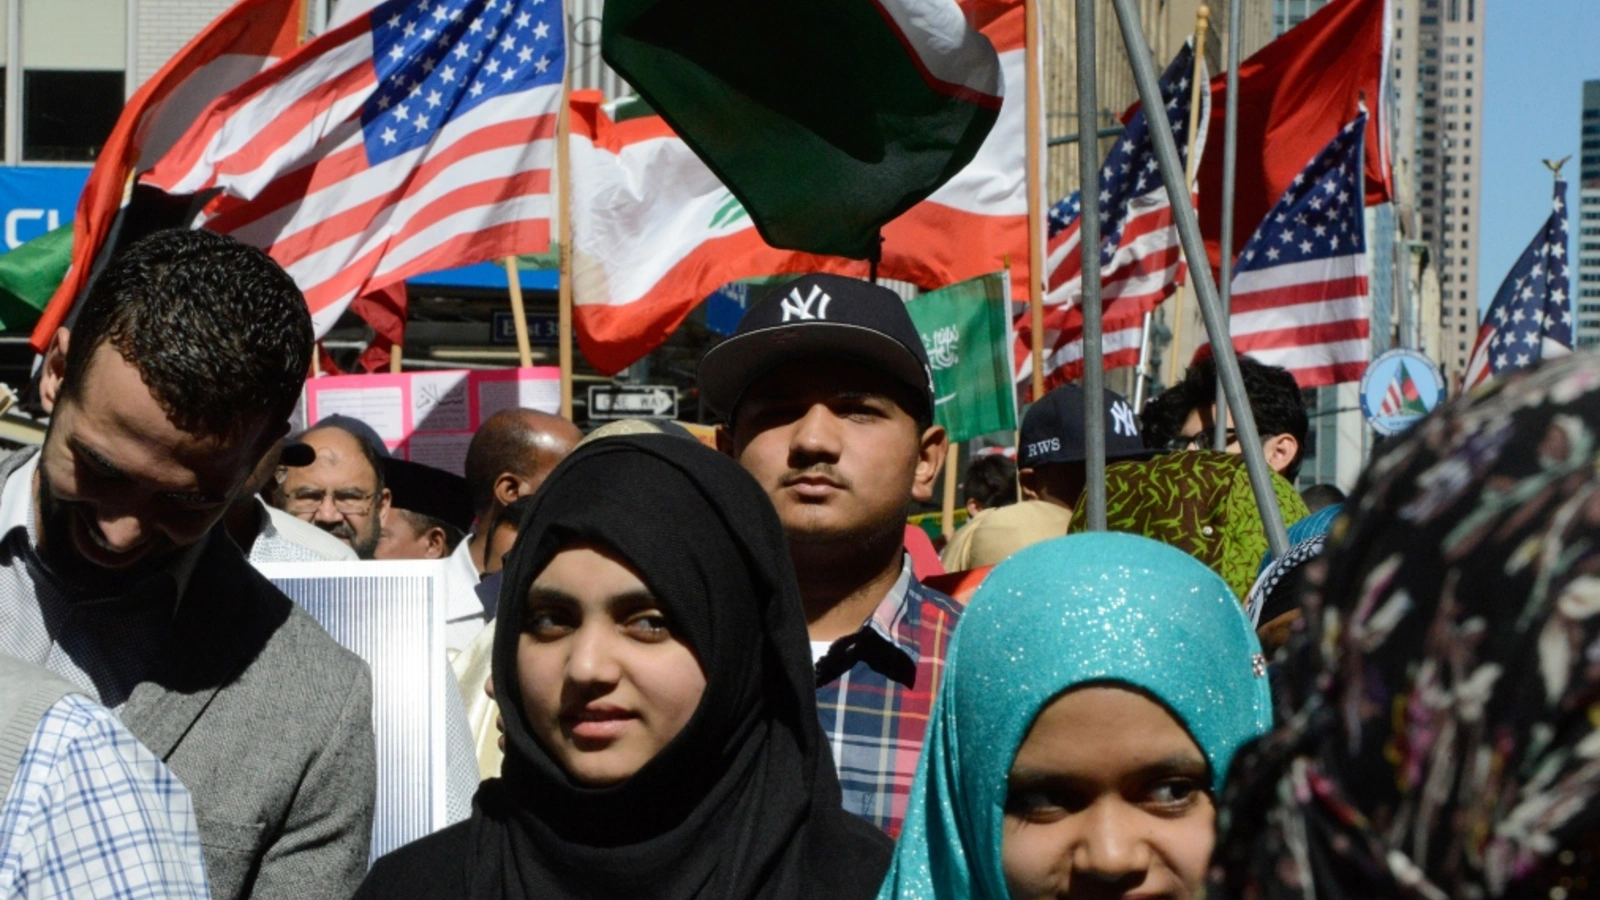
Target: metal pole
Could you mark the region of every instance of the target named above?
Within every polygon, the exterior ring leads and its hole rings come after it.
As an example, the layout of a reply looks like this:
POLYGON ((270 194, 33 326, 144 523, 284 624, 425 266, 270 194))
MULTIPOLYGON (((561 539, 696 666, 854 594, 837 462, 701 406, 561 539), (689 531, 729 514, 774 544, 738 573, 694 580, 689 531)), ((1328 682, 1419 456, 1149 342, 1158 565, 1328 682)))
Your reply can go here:
POLYGON ((1044 292, 1046 260, 1046 237, 1044 187, 1044 139, 1042 107, 1042 28, 1038 0, 1024 0, 1025 26, 1025 122, 1026 184, 1028 192, 1028 265, 1031 342, 1030 349, 1032 372, 1031 384, 1033 401, 1037 402, 1045 393, 1044 370, 1044 292))
MULTIPOLYGON (((1243 0, 1229 0, 1225 121, 1224 134, 1223 183, 1221 201, 1220 245, 1221 249, 1219 295, 1221 311, 1231 330, 1231 284, 1234 254, 1233 248, 1234 202, 1237 161, 1238 75, 1243 0)), ((1214 449, 1222 452, 1227 446, 1227 405, 1219 374, 1216 387, 1214 449)), ((1232 353, 1231 336, 1229 342, 1223 346, 1232 353)), ((1214 343, 1213 354, 1220 352, 1214 343)))
MULTIPOLYGON (((1203 261, 1189 270, 1208 336, 1214 348, 1225 344, 1226 335, 1214 280, 1211 275, 1198 222, 1170 126, 1164 115, 1147 116, 1164 185, 1168 194, 1184 254, 1190 259, 1203 261)), ((1235 412, 1235 426, 1271 551, 1278 558, 1289 550, 1283 518, 1273 488, 1271 470, 1267 467, 1254 417, 1245 397, 1238 363, 1233 354, 1215 354, 1228 404, 1235 412)), ((1145 44, 1133 0, 1112 0, 1142 103, 1147 110, 1161 110, 1164 106, 1149 49, 1145 44)))
POLYGON ((1134 390, 1133 407, 1136 412, 1143 409, 1147 383, 1152 379, 1149 370, 1151 354, 1151 345, 1153 313, 1145 312, 1142 322, 1140 348, 1134 390))
MULTIPOLYGON (((1082 141, 1078 148, 1080 176, 1079 195, 1081 199, 1079 220, 1081 256, 1084 426, 1085 431, 1087 531, 1106 530, 1104 374, 1102 337, 1101 244, 1098 198, 1100 193, 1098 141, 1082 141)), ((1076 29, 1078 134, 1087 135, 1097 132, 1097 110, 1095 0, 1076 0, 1076 29)), ((1163 107, 1159 101, 1146 107, 1159 110, 1163 107)))

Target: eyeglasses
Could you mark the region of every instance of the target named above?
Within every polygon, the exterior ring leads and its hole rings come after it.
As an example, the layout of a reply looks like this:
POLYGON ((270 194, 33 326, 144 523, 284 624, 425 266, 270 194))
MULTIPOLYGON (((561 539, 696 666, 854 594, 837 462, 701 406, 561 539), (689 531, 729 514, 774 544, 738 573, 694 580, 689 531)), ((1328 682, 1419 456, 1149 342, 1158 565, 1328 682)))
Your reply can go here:
MULTIPOLYGON (((376 497, 376 493, 350 489, 334 491, 332 495, 333 506, 340 515, 359 515, 371 512, 373 502, 376 497)), ((315 514, 323 505, 328 495, 325 490, 305 488, 296 491, 285 498, 284 509, 291 514, 299 516, 315 514)))
MULTIPOLYGON (((1192 449, 1211 449, 1213 434, 1210 430, 1192 435, 1175 437, 1166 443, 1165 449, 1170 452, 1180 452, 1192 449)), ((1224 447, 1237 441, 1236 431, 1230 428, 1225 431, 1225 438, 1224 447)))

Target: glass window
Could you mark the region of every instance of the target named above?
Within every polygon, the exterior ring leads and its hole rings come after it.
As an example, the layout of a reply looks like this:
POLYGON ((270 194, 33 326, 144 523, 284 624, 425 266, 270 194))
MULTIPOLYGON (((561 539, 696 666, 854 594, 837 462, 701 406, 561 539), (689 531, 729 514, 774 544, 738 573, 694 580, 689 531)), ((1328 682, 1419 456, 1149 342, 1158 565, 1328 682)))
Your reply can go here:
POLYGON ((22 158, 27 161, 92 162, 114 125, 124 103, 127 31, 127 0, 11 0, 22 4, 22 158))

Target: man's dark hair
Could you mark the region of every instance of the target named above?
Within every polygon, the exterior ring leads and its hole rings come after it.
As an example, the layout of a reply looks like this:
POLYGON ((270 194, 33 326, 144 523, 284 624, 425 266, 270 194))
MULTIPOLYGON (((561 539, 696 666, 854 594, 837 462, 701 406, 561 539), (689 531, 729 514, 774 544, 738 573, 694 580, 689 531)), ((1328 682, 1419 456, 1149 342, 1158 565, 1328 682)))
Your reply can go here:
POLYGON ((496 414, 479 429, 470 442, 464 465, 464 475, 473 512, 480 517, 495 506, 494 483, 502 473, 512 472, 525 477, 530 475, 528 457, 534 446, 532 431, 517 416, 505 414, 515 412, 508 410, 496 414))
POLYGON ((1327 484, 1317 484, 1308 487, 1301 492, 1301 498, 1306 504, 1310 512, 1314 513, 1332 505, 1344 502, 1346 498, 1346 494, 1336 486, 1327 484))
POLYGON ((391 508, 390 513, 405 517, 414 531, 421 534, 433 528, 439 528, 443 532, 446 542, 446 554, 453 553, 465 536, 461 529, 442 519, 412 510, 391 508))
MULTIPOLYGON (((1292 375, 1286 369, 1261 363, 1247 356, 1237 356, 1243 384, 1259 432, 1263 437, 1287 433, 1295 438, 1300 448, 1292 462, 1282 474, 1292 482, 1298 473, 1309 430, 1309 422, 1300 388, 1292 375)), ((1164 449, 1169 442, 1182 436, 1183 423, 1191 411, 1212 407, 1216 400, 1216 366, 1214 358, 1208 357, 1188 368, 1180 382, 1148 402, 1141 414, 1142 434, 1147 447, 1164 449)))
POLYGON ((314 336, 306 301, 292 279, 266 253, 218 233, 175 228, 150 234, 116 256, 95 282, 72 329, 65 367, 63 395, 72 398, 85 381, 91 358, 100 345, 108 342, 139 374, 155 398, 180 429, 218 436, 239 436, 258 426, 286 421, 299 399, 311 358, 314 336))
POLYGON ((977 457, 969 465, 964 485, 965 498, 975 500, 985 509, 1007 506, 1017 502, 1017 465, 1003 454, 995 453, 977 457))

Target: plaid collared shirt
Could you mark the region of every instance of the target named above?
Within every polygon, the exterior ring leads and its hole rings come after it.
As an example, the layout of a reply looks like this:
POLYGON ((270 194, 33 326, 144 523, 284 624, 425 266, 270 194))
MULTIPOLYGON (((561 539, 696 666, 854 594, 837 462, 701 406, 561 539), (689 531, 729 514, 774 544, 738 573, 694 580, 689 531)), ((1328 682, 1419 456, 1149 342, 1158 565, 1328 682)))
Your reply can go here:
POLYGON ((898 836, 935 696, 943 671, 949 642, 964 607, 957 601, 921 585, 913 576, 908 556, 899 578, 861 630, 835 641, 817 664, 819 718, 830 742, 843 792, 843 808, 884 829, 892 837, 898 836))
POLYGON ((210 895, 191 799, 184 785, 106 709, 81 696, 67 695, 50 707, 35 730, 0 809, 0 897, 33 900, 108 898, 115 900, 199 900, 210 895))

